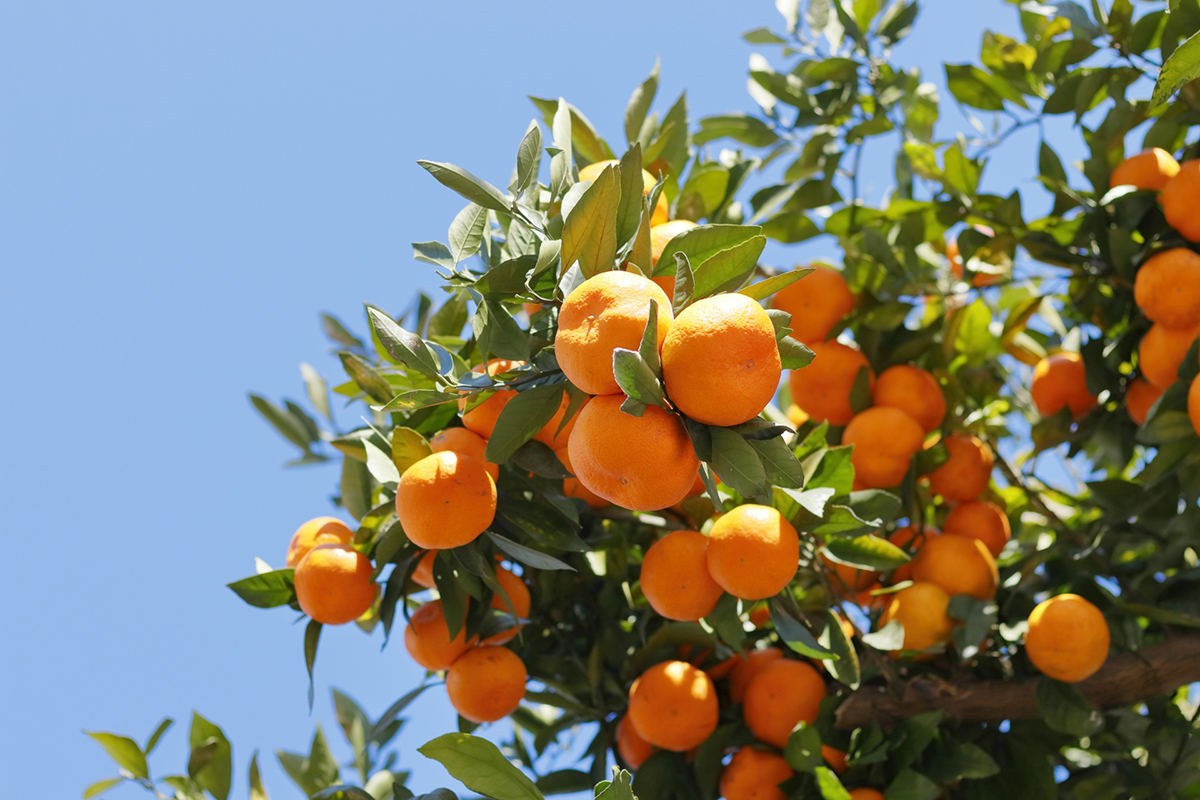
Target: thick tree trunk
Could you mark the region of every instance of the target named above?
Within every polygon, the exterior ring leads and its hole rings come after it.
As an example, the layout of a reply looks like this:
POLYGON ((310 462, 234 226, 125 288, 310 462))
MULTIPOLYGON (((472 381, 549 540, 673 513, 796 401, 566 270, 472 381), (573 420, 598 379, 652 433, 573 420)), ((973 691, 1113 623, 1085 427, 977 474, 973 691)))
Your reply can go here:
MULTIPOLYGON (((854 729, 877 721, 886 728, 923 711, 942 710, 947 718, 965 722, 998 722, 1002 720, 1039 717, 1034 697, 1037 680, 1011 681, 977 681, 953 683, 934 676, 925 675, 914 678, 890 690, 885 687, 864 688, 851 695, 838 707, 835 724, 842 729, 854 729)), ((1184 685, 1200 680, 1200 635, 1181 635, 1134 653, 1111 656, 1098 673, 1077 685, 1094 707, 1103 709, 1125 705, 1164 694, 1184 685)))

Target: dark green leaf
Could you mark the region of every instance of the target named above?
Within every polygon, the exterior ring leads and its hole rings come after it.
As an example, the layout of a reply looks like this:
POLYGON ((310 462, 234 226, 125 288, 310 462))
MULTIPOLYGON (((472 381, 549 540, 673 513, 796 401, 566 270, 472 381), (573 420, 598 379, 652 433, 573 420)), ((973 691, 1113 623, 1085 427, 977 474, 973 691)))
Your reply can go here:
POLYGON ((722 480, 745 497, 752 497, 765 491, 767 479, 765 469, 755 449, 741 436, 728 429, 710 426, 712 445, 712 467, 722 480))
POLYGON ((641 130, 656 93, 660 71, 660 63, 657 58, 655 65, 647 79, 636 88, 630 98, 625 112, 624 121, 626 140, 631 145, 637 141, 641 130))
POLYGON ((492 435, 488 440, 485 456, 488 461, 498 464, 505 463, 517 449, 528 441, 550 422, 561 405, 564 388, 563 383, 538 386, 518 393, 505 405, 498 418, 492 435))
POLYGON ((862 569, 887 572, 908 562, 909 558, 905 551, 886 540, 873 535, 866 535, 853 538, 831 538, 824 548, 835 561, 862 569))
POLYGON ((575 571, 574 568, 556 558, 536 550, 527 547, 490 531, 486 533, 496 546, 512 559, 525 565, 536 569, 551 570, 564 570, 575 571))
POLYGON ((676 262, 673 298, 673 314, 677 315, 693 302, 695 289, 695 277, 688 258, 684 252, 675 252, 674 257, 676 262))
POLYGON ((495 745, 484 739, 462 733, 450 733, 429 741, 418 749, 420 753, 441 763, 452 776, 463 783, 468 789, 498 800, 543 800, 543 796, 532 781, 506 759, 495 745))
POLYGON ((419 160, 418 164, 427 170, 441 183, 461 195, 466 199, 483 207, 507 214, 511 213, 509 207, 509 202, 496 187, 461 168, 450 164, 419 160))
POLYGON ((809 365, 815 357, 815 353, 805 345, 790 336, 786 336, 778 341, 782 368, 787 369, 801 369, 809 365))
POLYGON ((616 347, 613 352, 613 368, 614 378, 624 394, 630 398, 646 405, 665 406, 665 400, 660 383, 654 371, 637 352, 616 347))
POLYGON ((860 663, 854 646, 842 626, 840 617, 832 611, 827 611, 825 615, 825 627, 818 639, 819 644, 834 653, 838 657, 828 661, 825 666, 834 678, 852 689, 856 689, 860 686, 861 676, 860 663))
MULTIPOLYGON (((293 569, 288 568, 255 575, 227 584, 245 603, 258 608, 271 608, 289 604, 294 599, 293 569)), ((147 752, 152 749, 153 744, 148 744, 147 752)))
POLYGON ((1057 731, 1073 736, 1091 736, 1104 728, 1104 716, 1090 704, 1079 689, 1075 686, 1043 677, 1038 682, 1035 692, 1035 699, 1038 710, 1047 726, 1057 731))
POLYGON ((188 767, 188 775, 198 786, 211 794, 217 800, 227 800, 230 791, 232 778, 232 747, 220 728, 194 711, 189 736, 189 744, 191 751, 188 767))
POLYGON ((813 772, 816 768, 826 765, 821 751, 822 743, 820 733, 814 726, 801 722, 791 733, 787 741, 783 754, 789 765, 797 772, 813 772))
POLYGON ((884 800, 937 800, 942 794, 942 789, 927 777, 911 769, 905 769, 896 775, 887 789, 884 800))
POLYGON ((276 406, 264 398, 251 393, 249 396, 255 409, 287 440, 303 450, 308 450, 312 439, 302 421, 287 411, 276 406))
POLYGON ((777 633, 784 642, 794 651, 810 658, 826 660, 837 659, 837 655, 827 648, 821 645, 804 624, 788 613, 778 599, 772 599, 769 604, 771 618, 777 633))
POLYGON ((694 298, 699 299, 723 292, 737 291, 753 273, 766 242, 766 236, 758 235, 728 249, 720 251, 703 261, 694 270, 695 283, 694 298))
MULTIPOLYGON (((396 361, 432 377, 439 374, 438 366, 429 350, 419 336, 404 329, 389 316, 375 307, 367 305, 367 313, 371 328, 388 354, 396 361)), ((391 392, 388 396, 382 400, 390 399, 391 392)))
POLYGON ((751 284, 741 289, 739 293, 760 301, 765 299, 814 271, 813 268, 797 268, 751 284))
POLYGON ((471 203, 459 212, 450 225, 448 237, 450 251, 455 264, 467 259, 477 252, 482 241, 488 218, 488 210, 478 205, 471 203))
POLYGON ((601 272, 613 269, 617 245, 617 215, 621 192, 616 167, 610 166, 604 169, 591 185, 586 188, 580 198, 565 219, 562 235, 561 259, 563 264, 569 267, 578 262, 583 276, 588 279, 601 272))
POLYGON ((315 663, 320 635, 323 627, 321 623, 311 619, 305 630, 304 641, 304 651, 307 673, 309 678, 308 695, 308 704, 311 712, 314 699, 313 670, 315 663))

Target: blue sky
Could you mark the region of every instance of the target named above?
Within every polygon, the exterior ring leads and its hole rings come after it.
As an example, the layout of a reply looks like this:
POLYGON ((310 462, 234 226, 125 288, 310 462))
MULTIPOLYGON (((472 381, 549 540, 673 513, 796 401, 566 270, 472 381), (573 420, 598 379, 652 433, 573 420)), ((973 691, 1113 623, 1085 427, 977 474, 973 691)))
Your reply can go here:
MULTIPOLYGON (((263 749, 266 782, 276 798, 298 797, 269 754, 276 748, 304 749, 317 720, 336 738, 327 687, 339 686, 376 715, 421 678, 397 641, 387 651, 352 627, 326 632, 317 665, 318 707, 308 716, 300 628, 286 611, 262 612, 245 607, 223 584, 253 572, 255 555, 279 565, 292 531, 306 518, 329 513, 335 468, 281 469, 292 452, 251 409, 246 392, 302 397, 298 363, 306 360, 332 379, 341 373, 318 326, 318 313, 332 311, 360 331, 363 300, 398 313, 418 288, 434 288, 432 268, 411 260, 410 242, 441 238, 463 202, 416 166, 417 158, 456 162, 500 185, 507 180, 518 141, 535 110, 524 95, 567 96, 615 143, 627 98, 660 55, 664 64, 659 103, 670 103, 685 86, 696 115, 752 108, 744 87, 750 47, 738 35, 780 19, 771 2, 609 2, 602 6, 551 2, 426 4, 277 2, 195 4, 51 1, 7 4, 0 20, 0 259, 0 366, 7 378, 0 390, 0 473, 7 553, 0 560, 0 716, 8 794, 71 798, 114 769, 81 729, 114 730, 144 738, 163 714, 185 721, 193 708, 222 725, 234 742, 239 798, 251 749, 263 749)), ((927 2, 917 32, 896 54, 942 86, 939 61, 971 61, 985 26, 1014 32, 1016 11, 1002 2, 936 2, 927 2)), ((444 773, 413 748, 454 725, 443 691, 431 691, 411 707, 400 758, 418 792, 446 783, 444 773)), ((1017 158, 991 165, 999 186, 1033 177, 1036 139, 1025 137, 1017 158)), ((166 738, 155 761, 159 773, 182 769, 186 737, 182 725, 166 738)), ((831 249, 821 241, 771 252, 777 262, 799 263, 831 249)), ((871 162, 870 187, 880 193, 891 183, 891 164, 871 162)), ((948 139, 964 122, 946 101, 938 134, 948 139)), ((109 796, 141 797, 130 787, 109 796)))

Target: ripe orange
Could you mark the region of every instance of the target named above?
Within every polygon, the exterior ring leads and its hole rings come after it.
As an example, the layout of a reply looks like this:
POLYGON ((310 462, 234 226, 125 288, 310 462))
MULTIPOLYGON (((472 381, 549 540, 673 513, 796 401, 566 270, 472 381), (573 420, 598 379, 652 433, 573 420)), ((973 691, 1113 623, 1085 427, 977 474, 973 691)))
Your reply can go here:
POLYGON ((684 414, 702 423, 726 427, 740 424, 759 415, 774 396, 781 377, 781 362, 771 319, 758 303, 744 294, 724 293, 697 301, 680 313, 671 326, 662 346, 662 366, 665 388, 672 402, 684 414))
MULTIPOLYGON (((596 509, 608 506, 610 503, 584 486, 575 476, 563 479, 563 494, 568 497, 579 498, 585 501, 590 508, 596 509)), ((569 448, 565 446, 555 451, 556 455, 569 472, 574 473, 569 456, 569 448)))
POLYGON ((1110 186, 1132 185, 1141 190, 1161 191, 1166 185, 1180 170, 1180 165, 1171 154, 1160 148, 1150 148, 1125 159, 1113 170, 1110 180, 1110 186))
POLYGON ((949 459, 928 476, 933 493, 952 503, 959 503, 975 499, 987 489, 994 462, 992 453, 982 441, 973 435, 962 433, 955 433, 948 437, 945 442, 949 452, 949 459))
POLYGON ((484 466, 486 471, 494 480, 498 479, 499 465, 487 461, 484 454, 488 440, 466 428, 457 427, 444 429, 428 441, 432 452, 453 452, 473 458, 484 466))
POLYGON ((1178 247, 1159 252, 1145 261, 1137 272, 1135 283, 1135 301, 1146 317, 1171 329, 1192 328, 1200 324, 1200 255, 1187 248, 1178 247))
MULTIPOLYGON (((467 411, 467 399, 466 392, 458 401, 458 405, 464 427, 485 439, 490 438, 500 413, 510 400, 518 393, 510 389, 498 389, 485 400, 467 411)), ((486 373, 492 376, 503 374, 522 366, 526 362, 501 359, 491 359, 485 364, 479 364, 472 368, 472 372, 480 374, 486 373)))
MULTIPOLYGON (((496 571, 496 579, 508 595, 512 605, 511 609, 498 593, 493 595, 491 607, 510 615, 515 611, 515 616, 520 619, 527 619, 529 615, 531 606, 531 599, 529 591, 523 580, 511 571, 503 567, 498 567, 496 571)), ((482 645, 502 645, 512 640, 517 635, 517 626, 493 635, 483 640, 482 645)))
POLYGON ((798 428, 804 425, 810 418, 809 414, 794 403, 791 403, 785 412, 789 422, 795 427, 798 428))
POLYGON ((318 622, 330 625, 340 625, 357 619, 371 607, 376 595, 376 586, 371 576, 372 566, 369 558, 347 544, 331 543, 319 545, 310 550, 295 569, 294 586, 298 603, 306 615, 318 622))
POLYGON ((677 752, 684 752, 699 745, 715 730, 718 720, 718 703, 715 687, 707 674, 685 661, 665 661, 650 667, 635 680, 630 689, 627 718, 637 733, 646 741, 661 748, 677 752))
POLYGON ((475 644, 474 638, 469 644, 466 640, 464 630, 460 629, 454 640, 450 641, 448 628, 440 599, 425 603, 412 613, 405 631, 405 646, 411 657, 421 666, 428 670, 435 671, 448 669, 455 660, 475 644))
POLYGON ((791 371, 790 386, 793 402, 807 413, 813 420, 827 420, 830 425, 846 425, 853 416, 850 400, 850 395, 858 373, 863 367, 868 370, 870 386, 874 387, 874 377, 866 358, 860 351, 835 341, 815 342, 810 346, 815 355, 814 359, 806 368, 791 371))
POLYGON ((903 411, 920 424, 923 430, 928 433, 938 428, 944 419, 946 411, 945 399, 940 386, 934 376, 925 370, 909 365, 896 365, 886 369, 878 376, 873 393, 875 406, 890 407, 903 411))
POLYGON ((469 650, 453 662, 446 676, 446 689, 451 704, 463 718, 479 724, 496 721, 507 716, 516 710, 525 694, 527 675, 524 663, 515 653, 502 647, 486 645, 469 650))
POLYGON ((641 589, 654 611, 669 619, 683 621, 697 621, 712 612, 723 591, 709 573, 706 560, 708 538, 697 531, 672 531, 651 545, 644 555, 641 571, 641 589))
POLYGON ((813 265, 814 271, 779 291, 772 300, 772 307, 791 314, 792 337, 810 347, 825 340, 835 325, 854 310, 855 298, 851 292, 846 281, 839 271, 825 265, 813 265))
POLYGON ((822 755, 827 765, 835 772, 841 774, 846 771, 846 765, 847 753, 823 744, 821 748, 822 755))
POLYGON ((1144 335, 1139 345, 1139 367, 1144 378, 1157 388, 1165 390, 1177 380, 1179 368, 1193 342, 1200 333, 1200 327, 1174 330, 1156 323, 1144 335))
POLYGON ((751 681, 745 695, 743 706, 745 722, 758 739, 780 748, 784 747, 794 727, 801 721, 811 724, 816 720, 821 700, 826 696, 825 683, 817 671, 807 664, 796 660, 780 659, 764 667, 751 681))
POLYGON ((630 272, 606 271, 586 280, 565 299, 559 313, 555 350, 559 366, 574 385, 585 392, 595 395, 615 395, 621 393, 613 374, 613 352, 617 347, 637 351, 649 316, 649 303, 652 298, 658 305, 657 336, 660 349, 673 320, 671 302, 661 288, 648 279, 630 272))
POLYGON ((630 769, 636 771, 647 758, 657 749, 640 736, 629 722, 627 716, 622 716, 615 731, 615 740, 617 751, 621 758, 630 769))
POLYGON ((1129 385, 1125 397, 1126 409, 1129 416, 1139 427, 1145 423, 1149 410, 1162 394, 1164 390, 1154 386, 1142 378, 1136 378, 1129 385))
POLYGON ((796 530, 775 508, 747 503, 722 515, 711 528, 707 553, 707 566, 714 580, 727 592, 745 600, 757 600, 773 596, 787 586, 798 570, 799 540, 796 530))
POLYGON ((771 620, 769 607, 764 603, 758 603, 749 614, 749 620, 756 628, 764 628, 771 620))
MULTIPOLYGON (((904 638, 902 649, 906 651, 920 651, 949 640, 954 624, 947 612, 950 596, 937 585, 919 581, 887 597, 887 604, 878 624, 881 629, 894 619, 899 621, 904 628, 904 638)), ((893 651, 892 656, 898 656, 899 652, 893 651)))
POLYGON ((433 566, 433 562, 437 554, 437 550, 429 550, 420 560, 414 568, 411 577, 414 583, 425 588, 430 589, 435 588, 435 583, 432 570, 433 566))
MULTIPOLYGON (((595 180, 605 168, 611 165, 619 165, 619 160, 605 160, 592 163, 579 169, 579 182, 595 180)), ((665 191, 661 192, 655 207, 651 214, 651 227, 668 222, 669 209, 665 191)), ((643 169, 642 173, 643 181, 643 194, 648 195, 657 182, 651 173, 643 169)))
MULTIPOLYGON (((696 223, 689 220, 680 219, 651 226, 650 232, 652 259, 652 264, 656 266, 662 253, 666 246, 674 237, 691 229, 697 227, 696 223)), ((672 275, 651 278, 660 287, 668 297, 673 299, 675 279, 672 275)))
POLYGON ((542 309, 542 303, 523 303, 522 307, 527 316, 531 317, 537 313, 542 309))
POLYGON ((762 649, 748 650, 744 656, 738 658, 730 674, 730 698, 735 703, 740 703, 744 700, 746 691, 755 676, 771 663, 783 658, 783 653, 780 649, 772 647, 762 649))
POLYGON ((562 400, 558 410, 551 419, 533 438, 553 449, 565 448, 578 418, 578 412, 559 430, 569 405, 570 397, 564 389, 562 400))
POLYGON ((460 546, 473 541, 491 524, 496 511, 497 493, 495 484, 482 463, 471 457, 444 450, 425 457, 408 468, 401 477, 396 494, 397 517, 410 541, 424 549, 442 549, 460 546))
POLYGON ((680 417, 656 406, 648 406, 640 418, 619 411, 624 395, 608 395, 594 398, 579 413, 576 426, 568 444, 569 459, 575 475, 583 485, 600 497, 630 510, 647 511, 668 508, 684 499, 692 488, 700 465, 680 417))
POLYGON ((1200 241, 1200 216, 1195 211, 1200 204, 1200 160, 1188 160, 1181 164, 1179 170, 1165 185, 1160 196, 1160 202, 1167 221, 1172 227, 1189 241, 1196 242, 1200 241))
POLYGON ((997 564, 983 541, 965 536, 943 535, 927 540, 913 561, 913 576, 915 581, 935 584, 950 596, 966 594, 981 600, 988 600, 995 596, 999 581, 997 564))
POLYGON ((911 458, 921 450, 924 440, 924 432, 918 423, 906 413, 896 408, 877 406, 865 410, 851 419, 843 431, 842 444, 855 446, 851 456, 856 483, 867 488, 886 488, 898 485, 907 473, 911 458))
POLYGON ((1030 613, 1025 643, 1026 652, 1034 666, 1044 674, 1056 680, 1067 682, 1079 682, 1091 676, 1104 664, 1109 650, 1110 632, 1104 616, 1097 607, 1077 594, 1061 594, 1041 603, 1030 613))
POLYGON ((1194 430, 1200 435, 1200 374, 1192 382, 1189 388, 1187 403, 1187 412, 1194 430))
POLYGON ((1030 392, 1040 414, 1050 416, 1066 408, 1070 408, 1072 415, 1079 418, 1096 405, 1097 398, 1088 391, 1083 360, 1079 353, 1059 352, 1041 359, 1034 368, 1030 392))
POLYGON ((786 800, 787 795, 779 788, 779 784, 791 778, 794 774, 784 757, 747 745, 737 750, 728 765, 723 771, 720 780, 720 795, 727 800, 786 800))
POLYGON ((884 794, 872 788, 858 788, 849 791, 850 800, 885 800, 884 794))
POLYGON ((341 520, 331 517, 318 517, 304 523, 297 529, 289 543, 285 567, 295 568, 309 551, 318 545, 331 543, 350 544, 355 533, 341 520))
POLYGON ((943 527, 946 534, 976 539, 983 543, 993 556, 998 556, 1011 537, 1011 529, 1007 514, 995 504, 987 501, 976 500, 964 503, 952 509, 947 516, 943 527))
MULTIPOLYGON (((928 540, 940 534, 939 530, 926 526, 921 530, 915 525, 910 525, 904 528, 897 529, 888 538, 889 542, 906 550, 911 557, 915 557, 921 546, 928 540)), ((894 570, 890 583, 896 584, 913 579, 913 565, 912 560, 894 570)))

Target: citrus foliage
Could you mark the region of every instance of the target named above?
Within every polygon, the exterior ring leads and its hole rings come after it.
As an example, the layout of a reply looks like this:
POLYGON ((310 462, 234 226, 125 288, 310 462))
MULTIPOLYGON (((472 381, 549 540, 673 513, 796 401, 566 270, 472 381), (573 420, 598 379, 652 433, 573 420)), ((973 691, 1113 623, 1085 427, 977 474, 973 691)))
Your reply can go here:
MULTIPOLYGON (((446 675, 461 730, 421 748, 475 790, 503 799, 588 789, 646 800, 776 798, 1200 797, 1200 745, 1185 683, 1200 680, 1200 532, 1199 284, 1194 263, 1200 188, 1195 2, 1019 5, 1021 40, 986 32, 977 64, 946 64, 947 86, 980 135, 945 142, 934 135, 942 100, 916 70, 893 63, 891 49, 917 21, 917 2, 780 2, 785 30, 752 30, 747 41, 782 48, 777 64, 755 55, 749 85, 758 111, 689 121, 686 97, 654 114, 658 69, 633 93, 615 148, 569 102, 533 99, 540 114, 521 138, 510 179, 493 183, 450 163, 420 162, 433 178, 468 201, 441 241, 414 243, 414 257, 438 269, 446 296, 420 299, 399 318, 370 305, 362 336, 325 317, 349 380, 331 389, 370 420, 349 432, 335 426, 325 382, 309 367, 303 373, 315 413, 253 397, 255 405, 300 452, 296 463, 341 458, 338 504, 358 526, 230 587, 254 607, 290 606, 311 616, 303 642, 310 677, 322 626, 350 621, 389 640, 398 624, 417 663, 446 675), (1033 198, 981 189, 990 152, 1056 115, 1071 115, 1087 156, 1071 174, 1048 139, 1029 157, 1047 194, 1033 198), (476 724, 508 716, 516 726, 505 753, 529 771, 563 731, 583 725, 592 737, 581 768, 473 785, 476 724), (786 246, 824 234, 838 241, 842 265, 779 271, 758 263, 769 238, 786 246), (894 151, 895 187, 878 206, 859 193, 865 147, 894 151), (633 771, 606 783, 610 755, 633 771), (776 161, 783 182, 755 185, 776 161), (1130 132, 1149 153, 1125 158, 1130 132)), ((346 731, 366 764, 394 733, 395 711, 346 731)), ((280 758, 306 794, 331 790, 337 771, 312 784, 313 756, 280 758)), ((358 770, 370 797, 409 796, 403 786, 374 785, 370 766, 358 770)))

